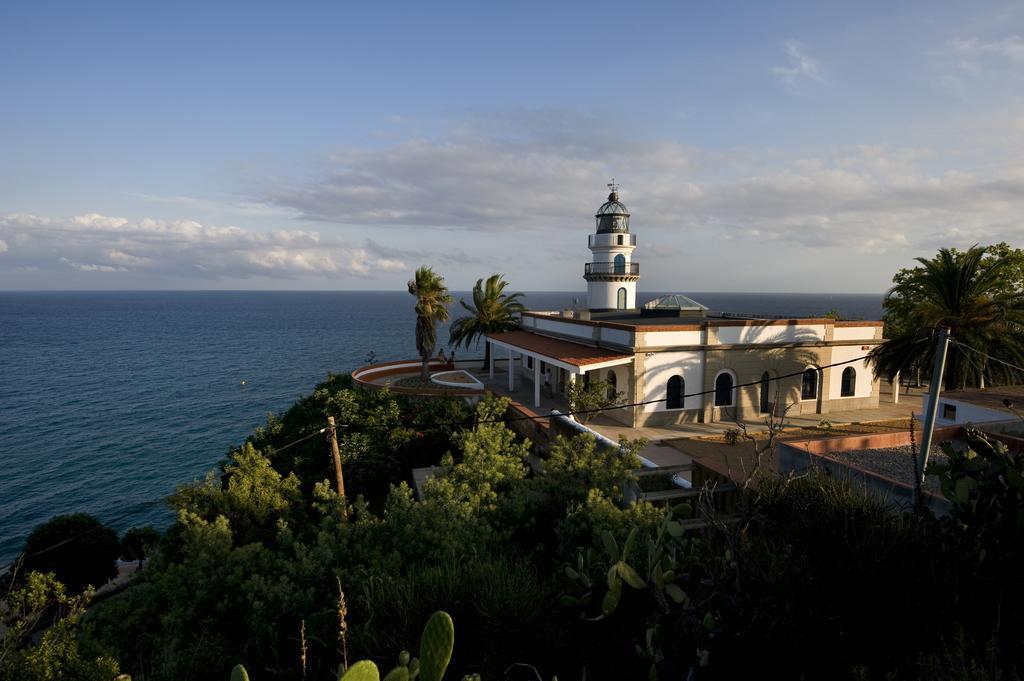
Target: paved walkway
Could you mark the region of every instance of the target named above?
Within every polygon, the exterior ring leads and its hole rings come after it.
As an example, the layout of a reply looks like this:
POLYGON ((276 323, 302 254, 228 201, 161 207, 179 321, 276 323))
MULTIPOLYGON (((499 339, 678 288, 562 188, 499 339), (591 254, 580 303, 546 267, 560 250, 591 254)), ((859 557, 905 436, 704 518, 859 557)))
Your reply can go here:
MULTIPOLYGON (((901 397, 900 404, 882 404, 876 409, 847 410, 835 411, 825 414, 808 414, 785 417, 781 426, 788 428, 816 427, 823 420, 827 420, 835 425, 851 423, 861 423, 908 418, 912 413, 921 414, 921 403, 920 394, 905 398, 901 397)), ((721 435, 726 431, 737 427, 736 422, 688 423, 675 425, 632 428, 615 422, 608 417, 596 416, 589 425, 609 438, 616 440, 622 435, 633 438, 643 437, 652 440, 663 440, 721 435)), ((761 420, 745 420, 741 422, 750 434, 768 431, 765 422, 761 420)))

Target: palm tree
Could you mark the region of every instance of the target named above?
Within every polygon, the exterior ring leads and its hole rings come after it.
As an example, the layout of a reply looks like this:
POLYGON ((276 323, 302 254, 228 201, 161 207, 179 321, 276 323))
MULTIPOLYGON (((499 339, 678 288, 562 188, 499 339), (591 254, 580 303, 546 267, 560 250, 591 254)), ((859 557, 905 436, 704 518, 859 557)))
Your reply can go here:
MULTIPOLYGON (((473 289, 473 306, 468 305, 464 299, 460 299, 460 304, 470 314, 455 320, 450 329, 450 343, 456 346, 463 344, 466 348, 486 334, 507 331, 518 327, 516 316, 526 309, 518 299, 524 294, 520 292, 505 294, 504 291, 508 284, 500 274, 494 274, 485 281, 479 278, 473 289)), ((488 367, 490 359, 490 344, 485 343, 484 369, 488 367)))
POLYGON ((905 310, 905 319, 900 319, 893 337, 872 350, 870 358, 876 373, 892 380, 898 371, 908 372, 914 367, 931 372, 934 358, 934 344, 926 341, 932 329, 943 326, 950 329, 950 342, 944 377, 945 389, 950 390, 967 385, 982 385, 986 376, 1007 383, 1021 380, 1020 372, 987 358, 991 357, 1019 365, 1024 364, 1024 291, 1008 288, 1006 273, 1012 262, 1006 257, 986 257, 986 248, 974 246, 964 252, 943 248, 933 259, 917 258, 921 266, 905 272, 898 283, 887 294, 887 308, 905 310), (959 342, 985 354, 965 349, 959 342))
POLYGON ((429 267, 423 266, 416 270, 414 278, 408 281, 408 292, 416 297, 416 346, 422 360, 422 377, 429 380, 429 361, 436 345, 436 323, 447 321, 449 315, 447 307, 452 303, 453 299, 444 283, 444 278, 438 275, 429 267))

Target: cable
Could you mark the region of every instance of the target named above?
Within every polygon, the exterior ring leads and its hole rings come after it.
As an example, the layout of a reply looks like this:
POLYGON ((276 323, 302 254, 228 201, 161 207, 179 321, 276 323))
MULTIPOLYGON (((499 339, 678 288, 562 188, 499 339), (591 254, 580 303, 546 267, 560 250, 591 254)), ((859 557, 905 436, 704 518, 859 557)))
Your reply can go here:
POLYGON ((1024 367, 1019 366, 998 358, 992 356, 971 346, 967 345, 952 337, 950 337, 948 341, 964 349, 978 354, 982 356, 987 360, 1002 364, 1015 370, 1024 373, 1024 367))
MULTIPOLYGON (((54 544, 30 553, 23 553, 14 561, 0 567, 0 574, 4 573, 17 563, 30 556, 37 556, 51 551, 89 534, 97 530, 119 522, 131 516, 137 515, 142 508, 146 508, 166 502, 166 496, 161 498, 140 502, 141 507, 107 520, 94 527, 62 540, 54 544)), ((264 456, 270 456, 322 434, 328 432, 329 428, 321 428, 319 430, 297 439, 287 444, 267 452, 264 456)))
MULTIPOLYGON (((588 414, 659 403, 667 401, 668 397, 598 408, 573 410, 559 413, 565 415, 588 414)), ((549 415, 538 415, 534 416, 522 415, 524 416, 476 420, 472 424, 503 423, 531 420, 535 421, 548 419, 549 415)), ((408 429, 424 431, 447 427, 466 426, 469 420, 461 422, 453 422, 426 424, 405 424, 408 429)), ((819 371, 864 360, 874 356, 889 354, 895 351, 885 351, 877 353, 871 353, 847 360, 817 367, 819 371)), ((807 369, 775 377, 769 377, 769 382, 802 376, 807 369)), ((711 389, 699 392, 684 394, 679 399, 683 400, 687 398, 714 394, 717 390, 711 389)), ((761 380, 733 385, 732 390, 760 385, 761 380)), ((384 424, 375 425, 369 424, 362 424, 358 428, 392 428, 396 426, 384 424)), ((922 337, 914 343, 921 343, 931 339, 922 337)), ((347 423, 348 429, 357 427, 347 423)))
POLYGON ((321 428, 321 429, 289 443, 281 447, 279 447, 269 451, 264 455, 268 457, 275 454, 276 454, 296 445, 308 440, 316 436, 329 432, 330 428, 321 428))
MULTIPOLYGON (((570 410, 561 413, 565 415, 580 415, 666 402, 668 397, 612 406, 589 409, 570 410)), ((267 452, 264 456, 270 456, 279 453, 319 435, 329 433, 333 429, 325 427, 267 452)), ((546 420, 550 416, 534 415, 536 416, 523 415, 516 417, 507 417, 472 421, 472 425, 495 423, 506 423, 529 420, 533 421, 546 420)), ((425 424, 409 424, 404 427, 414 430, 423 431, 470 425, 468 421, 425 424)), ((90 529, 43 549, 19 556, 19 560, 29 556, 39 555, 55 549, 102 527, 102 525, 90 529)), ((873 354, 869 353, 855 358, 818 367, 819 371, 868 359, 873 354)), ((769 377, 769 381, 778 381, 803 375, 807 369, 775 377, 769 377)), ((716 390, 712 389, 679 396, 682 401, 687 398, 715 394, 716 390)), ((733 385, 732 390, 760 385, 762 380, 733 385)), ((395 426, 383 424, 375 425, 363 424, 357 428, 394 428, 395 426)), ((106 522, 115 523, 137 513, 137 510, 106 522)), ((342 423, 335 426, 334 431, 340 428, 355 429, 355 425, 342 423)), ((165 502, 165 497, 143 503, 147 506, 165 502)), ((4 572, 17 562, 0 567, 0 573, 4 572)), ((976 352, 981 352, 960 343, 951 339, 955 343, 976 352)), ((915 342, 919 343, 930 339, 922 338, 915 342)), ((874 355, 890 354, 884 351, 874 355)), ((1024 368, 1013 367, 1023 372, 1024 368)))

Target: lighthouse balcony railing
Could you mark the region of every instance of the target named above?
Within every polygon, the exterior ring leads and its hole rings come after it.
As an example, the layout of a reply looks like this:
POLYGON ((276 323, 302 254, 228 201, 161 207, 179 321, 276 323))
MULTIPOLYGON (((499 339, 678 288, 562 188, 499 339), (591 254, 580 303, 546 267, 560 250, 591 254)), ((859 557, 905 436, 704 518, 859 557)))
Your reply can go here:
POLYGON ((606 262, 599 262, 595 263, 585 263, 585 275, 639 275, 639 263, 635 262, 624 263, 606 262))
POLYGON ((588 238, 588 247, 592 247, 596 245, 603 246, 610 246, 623 245, 636 246, 636 235, 625 233, 602 233, 598 234, 591 234, 588 238))

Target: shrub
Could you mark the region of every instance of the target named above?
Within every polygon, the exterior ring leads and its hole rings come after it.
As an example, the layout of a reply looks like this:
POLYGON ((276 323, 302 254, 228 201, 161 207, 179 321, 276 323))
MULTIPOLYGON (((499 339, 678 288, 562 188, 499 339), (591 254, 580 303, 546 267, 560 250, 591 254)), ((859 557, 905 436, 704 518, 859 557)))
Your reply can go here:
POLYGON ((87 586, 100 587, 118 575, 116 561, 120 554, 121 545, 116 531, 106 526, 93 516, 83 513, 57 516, 36 527, 25 542, 23 570, 27 572, 54 573, 57 579, 72 593, 81 593, 87 586))

